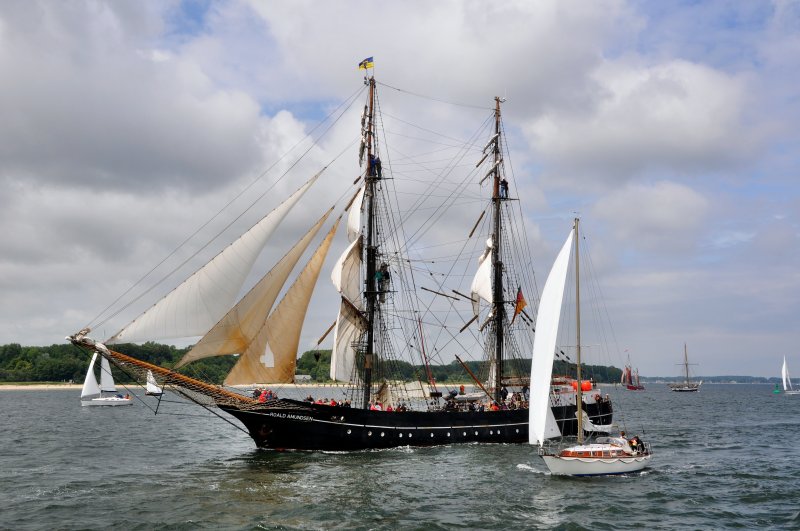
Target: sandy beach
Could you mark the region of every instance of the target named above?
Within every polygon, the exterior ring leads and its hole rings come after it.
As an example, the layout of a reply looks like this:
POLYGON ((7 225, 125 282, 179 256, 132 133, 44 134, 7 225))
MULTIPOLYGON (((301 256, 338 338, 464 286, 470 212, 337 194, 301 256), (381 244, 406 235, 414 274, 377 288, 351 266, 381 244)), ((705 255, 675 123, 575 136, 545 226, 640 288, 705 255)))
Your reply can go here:
POLYGON ((16 383, 10 384, 0 383, 0 391, 40 390, 80 390, 83 384, 37 383, 32 383, 28 384, 22 383, 16 383))

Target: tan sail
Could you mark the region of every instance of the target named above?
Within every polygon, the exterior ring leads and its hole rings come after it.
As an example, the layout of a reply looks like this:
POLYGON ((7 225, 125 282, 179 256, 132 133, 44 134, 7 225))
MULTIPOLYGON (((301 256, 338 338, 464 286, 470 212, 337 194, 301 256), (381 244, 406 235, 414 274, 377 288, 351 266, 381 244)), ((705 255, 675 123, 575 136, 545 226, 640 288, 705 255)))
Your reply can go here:
POLYGON ((208 331, 232 306, 256 260, 269 238, 287 214, 323 172, 319 172, 301 187, 285 201, 172 291, 105 342, 109 344, 148 341, 172 338, 199 336, 208 331))
POLYGON ((181 367, 192 361, 208 357, 237 353, 244 354, 249 349, 260 349, 263 354, 266 345, 265 322, 270 310, 292 270, 333 209, 327 212, 291 250, 225 315, 179 362, 175 368, 181 367))
POLYGON ((247 348, 224 381, 224 385, 247 385, 255 383, 294 383, 297 355, 302 326, 311 297, 340 220, 338 219, 276 308, 270 315, 264 327, 264 335, 267 341, 266 349, 247 348))

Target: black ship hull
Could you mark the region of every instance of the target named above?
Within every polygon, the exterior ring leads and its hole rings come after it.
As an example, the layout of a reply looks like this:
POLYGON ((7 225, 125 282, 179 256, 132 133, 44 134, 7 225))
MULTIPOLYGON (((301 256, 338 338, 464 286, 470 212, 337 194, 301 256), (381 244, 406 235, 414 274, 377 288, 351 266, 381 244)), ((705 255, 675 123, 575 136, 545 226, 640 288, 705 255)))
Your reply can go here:
MULTIPOLYGON (((295 450, 342 451, 389 448, 403 446, 428 446, 463 443, 528 443, 528 409, 492 411, 430 411, 384 412, 325 405, 282 399, 255 407, 239 408, 220 404, 221 409, 241 421, 259 448, 295 450)), ((573 404, 552 407, 557 424, 565 436, 577 434, 576 408, 573 404)), ((594 425, 611 424, 613 411, 610 400, 583 405, 594 425)))

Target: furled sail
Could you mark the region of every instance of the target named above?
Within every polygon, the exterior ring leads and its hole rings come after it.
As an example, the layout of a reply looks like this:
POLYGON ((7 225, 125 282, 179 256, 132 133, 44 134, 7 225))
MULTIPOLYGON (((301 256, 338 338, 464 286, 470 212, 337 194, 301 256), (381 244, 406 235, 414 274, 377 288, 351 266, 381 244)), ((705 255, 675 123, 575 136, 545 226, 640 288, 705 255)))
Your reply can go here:
POLYGON ((94 370, 95 362, 98 355, 95 351, 92 357, 84 382, 81 393, 81 399, 98 397, 102 394, 96 378, 94 370))
POLYGON ((198 342, 177 364, 176 369, 192 361, 208 357, 238 353, 245 356, 249 350, 264 352, 266 347, 266 335, 265 322, 274 303, 294 267, 333 209, 326 212, 323 216, 283 258, 232 308, 198 342))
POLYGON ((547 437, 548 415, 552 416, 550 405, 551 377, 564 291, 573 236, 572 230, 556 259, 544 286, 540 302, 535 326, 536 334, 533 347, 530 382, 529 421, 529 444, 542 444, 547 437))
POLYGON ((267 320, 264 328, 267 342, 266 350, 257 350, 250 348, 242 355, 224 381, 224 385, 246 385, 256 383, 294 383, 298 347, 303 323, 312 294, 339 223, 338 219, 300 274, 267 320))
POLYGON ((478 315, 480 302, 479 297, 491 303, 493 299, 492 292, 492 260, 490 260, 493 243, 490 237, 486 244, 486 249, 479 259, 479 265, 471 286, 471 296, 473 300, 473 310, 475 315, 478 315))
POLYGON ((257 257, 274 231, 292 208, 319 177, 321 172, 310 179, 285 201, 176 288, 107 341, 110 344, 183 337, 198 336, 208 331, 233 304, 257 257))

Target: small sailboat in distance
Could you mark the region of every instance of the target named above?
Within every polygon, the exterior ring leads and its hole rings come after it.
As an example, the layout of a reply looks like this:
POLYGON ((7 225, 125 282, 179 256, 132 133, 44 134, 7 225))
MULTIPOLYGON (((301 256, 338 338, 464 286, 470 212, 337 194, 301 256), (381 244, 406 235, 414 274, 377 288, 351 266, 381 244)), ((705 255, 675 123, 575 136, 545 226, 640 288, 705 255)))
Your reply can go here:
POLYGON ((117 394, 117 389, 111 371, 109 362, 106 358, 101 356, 101 378, 99 386, 95 374, 95 363, 99 354, 95 352, 92 357, 83 386, 81 394, 81 406, 109 406, 132 405, 132 398, 128 395, 124 396, 117 394))
MULTIPOLYGON (((577 410, 584 415, 578 414, 577 444, 561 449, 545 446, 545 441, 554 437, 548 427, 554 423, 548 419, 549 403, 549 382, 552 369, 564 290, 568 271, 570 252, 574 237, 576 325, 576 358, 577 380, 581 382, 581 347, 578 219, 576 217, 572 230, 558 255, 544 286, 536 322, 537 334, 534 341, 531 374, 531 391, 529 409, 529 443, 539 445, 538 452, 553 475, 591 476, 623 474, 643 470, 653 456, 649 444, 636 437, 627 440, 622 431, 618 437, 606 436, 597 437, 590 442, 584 440, 587 418, 582 410, 582 398, 581 385, 577 390, 577 410)), ((593 431, 590 422, 588 429, 593 431)))
POLYGON ((682 382, 668 384, 671 390, 677 392, 698 392, 702 384, 702 380, 698 382, 691 381, 689 374, 689 367, 687 349, 686 342, 684 345, 684 381, 682 382))
POLYGON ((146 378, 146 390, 145 394, 149 396, 162 396, 163 392, 162 388, 158 385, 152 370, 148 370, 146 378))
POLYGON ((782 379, 784 394, 791 395, 795 395, 800 394, 800 390, 794 390, 792 384, 790 376, 788 370, 788 368, 785 356, 784 357, 782 368, 782 379))

